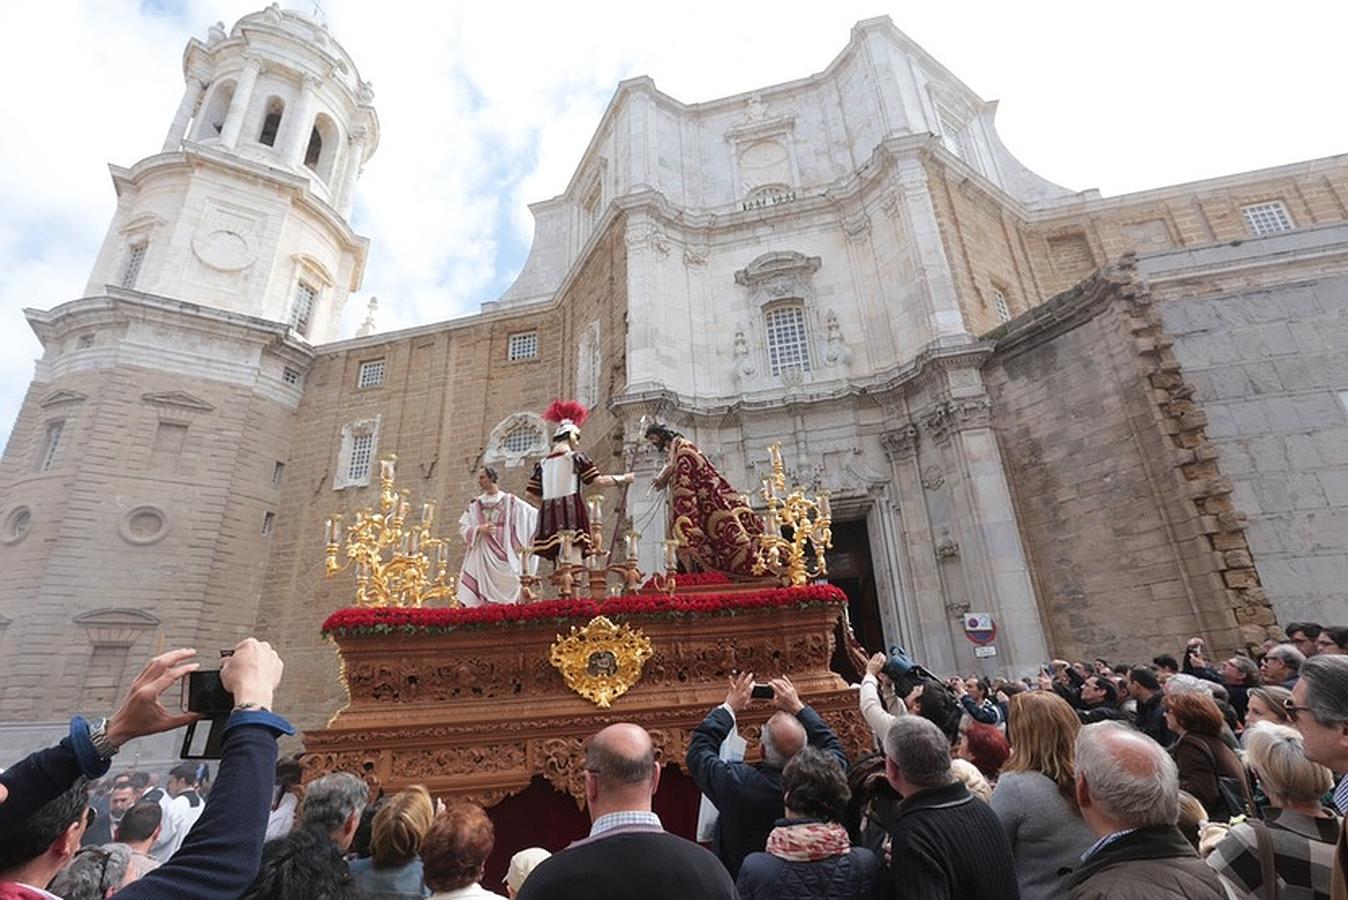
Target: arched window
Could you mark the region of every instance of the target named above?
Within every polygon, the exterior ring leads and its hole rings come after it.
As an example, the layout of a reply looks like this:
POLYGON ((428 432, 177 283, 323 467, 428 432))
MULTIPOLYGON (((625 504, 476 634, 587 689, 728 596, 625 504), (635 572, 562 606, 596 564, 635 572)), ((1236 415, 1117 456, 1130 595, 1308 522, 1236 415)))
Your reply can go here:
POLYGON ((258 139, 259 144, 274 147, 278 135, 284 112, 284 102, 281 98, 274 96, 267 99, 266 112, 258 139))
POLYGON ((316 169, 322 154, 323 144, 321 135, 317 127, 312 129, 305 155, 304 164, 311 168, 316 169))
POLYGON ((310 169, 325 182, 329 181, 334 171, 339 141, 339 135, 335 122, 325 114, 319 114, 314 121, 304 159, 304 165, 310 169))
POLYGON ((780 375, 783 371, 795 370, 808 371, 810 367, 810 357, 804 307, 797 302, 772 307, 765 312, 765 322, 771 375, 780 375))
POLYGON ((218 84, 212 92, 199 119, 195 135, 197 141, 218 138, 222 131, 225 120, 232 102, 235 89, 235 82, 231 80, 218 84))
POLYGON ((501 462, 510 467, 523 465, 527 457, 541 457, 549 451, 545 422, 536 413, 520 412, 507 417, 497 424, 489 436, 483 456, 483 463, 494 463, 501 462))
POLYGON ((530 422, 519 422, 506 434, 502 441, 502 447, 508 454, 525 454, 530 450, 541 445, 543 441, 542 432, 530 422))

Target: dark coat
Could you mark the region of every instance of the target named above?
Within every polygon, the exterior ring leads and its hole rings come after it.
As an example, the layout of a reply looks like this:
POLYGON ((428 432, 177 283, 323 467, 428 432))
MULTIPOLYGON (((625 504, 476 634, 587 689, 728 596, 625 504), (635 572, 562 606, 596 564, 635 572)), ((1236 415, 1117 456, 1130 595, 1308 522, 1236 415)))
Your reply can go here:
MULTIPOLYGON (((734 878, 738 876, 741 863, 748 854, 764 850, 768 835, 784 813, 781 770, 766 764, 758 767, 742 762, 731 763, 719 759, 720 745, 735 727, 734 717, 723 707, 717 707, 710 712, 691 735, 685 766, 700 790, 716 807, 719 813, 712 848, 734 878)), ((808 745, 835 755, 846 770, 848 762, 840 741, 814 710, 807 705, 796 715, 807 733, 808 745)))
POLYGON ((1177 828, 1170 826, 1151 826, 1134 831, 1115 840, 1093 854, 1070 877, 1071 900, 1228 900, 1220 877, 1202 860, 1177 828))
POLYGON ((1244 767, 1234 753, 1218 738, 1190 733, 1178 740, 1171 751, 1177 765, 1180 788, 1192 794, 1203 806, 1212 821, 1226 821, 1229 816, 1221 796, 1218 781, 1219 776, 1231 777, 1240 783, 1247 806, 1252 800, 1244 767))
POLYGON ((923 790, 906 798, 899 808, 891 836, 890 897, 894 900, 1020 900, 1011 846, 999 819, 987 804, 973 797, 959 781, 948 785, 923 790))
POLYGON ((653 828, 633 828, 617 830, 579 841, 540 863, 529 875, 517 896, 519 900, 682 900, 734 900, 736 895, 734 883, 720 862, 708 851, 694 843, 653 828))
POLYGON ((744 859, 736 884, 741 900, 875 900, 880 896, 881 870, 877 856, 865 848, 853 848, 849 853, 815 861, 791 861, 763 852, 752 853, 744 859))
POLYGON ((1135 728, 1152 738, 1163 747, 1168 747, 1174 742, 1176 735, 1166 726, 1164 709, 1162 705, 1163 693, 1157 690, 1148 700, 1138 700, 1135 719, 1135 728))

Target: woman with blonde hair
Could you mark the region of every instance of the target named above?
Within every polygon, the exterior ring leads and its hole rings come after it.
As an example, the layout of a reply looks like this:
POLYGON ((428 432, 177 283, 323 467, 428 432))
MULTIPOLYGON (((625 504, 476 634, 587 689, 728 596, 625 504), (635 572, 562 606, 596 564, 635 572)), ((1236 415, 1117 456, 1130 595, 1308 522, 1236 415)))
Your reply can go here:
POLYGON ((362 891, 367 900, 419 900, 430 895, 423 881, 423 864, 419 854, 435 819, 435 807, 426 787, 413 786, 391 797, 373 818, 370 842, 371 858, 352 861, 350 868, 353 881, 362 891))
POLYGON ((1246 734, 1246 761, 1263 785, 1271 805, 1262 823, 1252 819, 1234 826, 1206 859, 1210 867, 1251 896, 1270 896, 1265 889, 1265 878, 1276 878, 1279 897, 1291 898, 1327 896, 1333 869, 1336 843, 1341 825, 1333 812, 1322 807, 1319 799, 1334 784, 1330 770, 1305 758, 1303 737, 1295 728, 1265 723, 1252 727, 1246 734), (1271 848, 1273 872, 1267 873, 1262 862, 1261 841, 1271 848))
POLYGON ((1010 697, 1007 723, 1012 755, 1002 769, 989 804, 1001 821, 1012 846, 1020 895, 1027 898, 1067 898, 1068 892, 1066 873, 1080 865, 1082 855, 1097 839, 1081 817, 1075 797, 1074 744, 1081 725, 1071 705, 1051 691, 1029 691, 1010 697))
POLYGON ((1291 698, 1291 691, 1279 686, 1263 686, 1250 689, 1248 696, 1248 703, 1245 719, 1246 735, 1250 729, 1261 722, 1280 725, 1292 725, 1285 708, 1285 701, 1291 698))

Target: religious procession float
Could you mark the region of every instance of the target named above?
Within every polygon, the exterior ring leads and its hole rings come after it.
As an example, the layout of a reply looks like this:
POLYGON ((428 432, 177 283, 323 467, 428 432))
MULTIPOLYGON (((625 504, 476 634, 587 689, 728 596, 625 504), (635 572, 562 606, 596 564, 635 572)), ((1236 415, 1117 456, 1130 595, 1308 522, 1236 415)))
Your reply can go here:
MULTIPOLYGON (((829 498, 788 485, 778 446, 771 447, 772 471, 761 485, 762 516, 721 476, 694 444, 662 424, 646 428, 646 438, 669 459, 654 485, 667 490, 669 517, 663 571, 648 574, 638 569, 638 541, 625 511, 632 474, 602 475, 578 446, 585 409, 578 404, 554 403, 545 417, 555 425, 551 452, 535 466, 525 500, 498 490, 491 468, 478 470, 482 490, 457 523, 466 556, 458 579, 447 573, 449 537, 437 536, 434 504, 424 503, 416 516, 410 495, 397 487, 395 457, 381 460, 379 505, 327 523, 327 573, 353 579, 355 606, 332 613, 322 628, 339 652, 349 701, 324 728, 304 734, 306 778, 337 770, 355 772, 386 792, 421 783, 438 796, 467 798, 493 809, 498 831, 512 815, 537 829, 539 812, 564 802, 578 822, 584 798, 584 742, 591 735, 613 722, 635 722, 649 730, 666 772, 656 804, 669 829, 691 835, 697 790, 678 776, 693 729, 724 698, 732 672, 754 671, 761 682, 785 674, 855 754, 871 746, 854 694, 830 666, 847 603, 843 592, 823 581, 831 539, 829 498), (606 517, 601 496, 583 497, 586 487, 619 486, 618 506, 606 517), (614 527, 606 547, 605 519, 614 527)), ((774 710, 762 703, 738 722, 754 757, 759 727, 774 710)))

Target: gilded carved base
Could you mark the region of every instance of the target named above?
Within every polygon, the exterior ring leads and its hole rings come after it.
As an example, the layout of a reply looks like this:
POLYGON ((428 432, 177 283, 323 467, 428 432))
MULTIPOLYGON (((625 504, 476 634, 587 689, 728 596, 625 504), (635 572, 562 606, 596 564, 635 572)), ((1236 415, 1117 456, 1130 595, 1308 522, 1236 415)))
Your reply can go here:
MULTIPOLYGON (((588 619, 520 622, 446 634, 367 635, 336 637, 350 701, 324 729, 306 732, 305 780, 332 771, 351 771, 388 791, 423 783, 437 796, 459 796, 488 806, 526 787, 536 774, 584 804, 583 746, 588 737, 609 723, 635 721, 650 730, 660 761, 682 765, 692 730, 724 697, 731 670, 753 670, 761 680, 780 674, 790 675, 804 700, 824 716, 854 756, 871 748, 871 737, 858 711, 856 694, 829 667, 840 606, 832 604, 800 608, 746 609, 733 614, 673 618, 638 614, 615 616, 616 621, 641 628, 654 646, 639 682, 604 710, 570 690, 549 660, 549 648, 559 635, 588 619)), ((740 717, 741 730, 756 751, 757 729, 773 710, 765 704, 740 717)))

